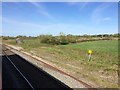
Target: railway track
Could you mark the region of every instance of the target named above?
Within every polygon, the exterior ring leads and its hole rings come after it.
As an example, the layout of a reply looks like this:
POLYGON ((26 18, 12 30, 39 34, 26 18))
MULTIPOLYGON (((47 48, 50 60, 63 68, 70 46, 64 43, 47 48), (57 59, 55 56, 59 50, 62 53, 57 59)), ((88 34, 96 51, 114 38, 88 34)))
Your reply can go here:
MULTIPOLYGON (((28 56, 40 62, 46 67, 53 69, 55 71, 57 71, 65 75, 70 77, 71 78, 72 78, 80 83, 85 86, 87 90, 97 90, 99 89, 95 88, 92 86, 84 82, 69 74, 51 65, 40 60, 36 59, 36 58, 31 56, 31 55, 25 53, 20 50, 14 49, 14 48, 7 45, 3 44, 6 48, 7 46, 12 53, 11 49, 12 50, 14 50, 24 54, 27 56, 28 56)), ((65 87, 67 87, 67 89, 72 89, 67 86, 65 84, 65 87)), ((29 61, 24 60, 27 62, 29 61)), ((63 87, 64 85, 62 82, 63 87)), ((19 57, 20 57, 20 56, 16 55, 19 57)), ((33 65, 32 62, 31 64, 33 65)), ((23 57, 21 57, 21 58, 22 58, 23 57)), ((38 67, 37 66, 37 68, 38 68, 38 67)))
POLYGON ((32 57, 32 56, 20 51, 20 50, 15 49, 7 45, 4 46, 9 47, 9 49, 11 49, 22 53, 40 62, 43 64, 45 64, 43 65, 54 70, 55 71, 57 71, 63 74, 72 78, 82 84, 87 88, 91 90, 92 88, 96 89, 94 87, 82 81, 71 75, 53 66, 49 64, 37 59, 34 57, 32 57))
POLYGON ((24 59, 19 56, 15 54, 14 54, 5 47, 3 45, 2 49, 3 53, 2 58, 2 88, 30 88, 34 90, 34 89, 39 88, 63 88, 67 90, 71 90, 71 88, 66 85, 52 76, 50 75, 46 72, 39 68, 38 68, 24 59))

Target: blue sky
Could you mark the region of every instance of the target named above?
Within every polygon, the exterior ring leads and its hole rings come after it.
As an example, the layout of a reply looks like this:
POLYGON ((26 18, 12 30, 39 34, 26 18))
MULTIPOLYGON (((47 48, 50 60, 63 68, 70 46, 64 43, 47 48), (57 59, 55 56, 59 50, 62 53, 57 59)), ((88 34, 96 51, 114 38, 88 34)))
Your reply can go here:
POLYGON ((14 36, 21 35, 32 36, 36 36, 42 34, 46 34, 59 35, 60 32, 64 32, 66 34, 82 35, 87 34, 106 34, 118 33, 118 3, 116 2, 5 2, 3 3, 2 4, 2 23, 3 25, 2 30, 2 34, 5 35, 14 36))

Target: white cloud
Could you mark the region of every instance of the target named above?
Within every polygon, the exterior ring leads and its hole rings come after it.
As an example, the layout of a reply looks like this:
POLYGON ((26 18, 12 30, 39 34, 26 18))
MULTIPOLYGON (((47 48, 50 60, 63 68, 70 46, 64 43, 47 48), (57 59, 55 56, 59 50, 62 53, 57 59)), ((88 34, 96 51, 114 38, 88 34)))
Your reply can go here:
MULTIPOLYGON (((96 26, 87 26, 86 28, 86 25, 78 23, 76 24, 77 23, 72 24, 66 23, 54 23, 42 24, 38 24, 31 22, 23 22, 14 20, 4 17, 3 18, 3 29, 2 27, 3 31, 3 35, 11 35, 15 36, 19 35, 36 36, 42 34, 48 34, 57 35, 61 32, 64 32, 66 34, 77 34, 75 35, 84 34, 93 34, 104 33, 108 33, 108 32, 112 33, 114 28, 112 26, 112 28, 107 26, 103 28, 100 25, 99 28, 96 26), (109 31, 105 31, 108 29, 109 29, 109 31), (104 30, 101 30, 102 29, 104 30)), ((111 20, 109 19, 111 18, 108 17, 104 18, 104 20, 111 20)), ((116 30, 117 32, 117 29, 116 30)))
POLYGON ((18 34, 23 35, 32 35, 47 34, 52 34, 56 35, 60 33, 61 32, 68 33, 72 34, 73 33, 79 34, 75 32, 79 31, 77 30, 81 30, 81 32, 84 28, 84 26, 80 24, 73 24, 61 23, 57 23, 41 24, 37 24, 30 22, 21 22, 4 17, 3 18, 3 31, 6 36, 6 34, 11 35, 9 34, 14 35, 12 34, 16 35, 20 35, 18 34))
POLYGON ((37 11, 38 13, 43 15, 49 19, 53 20, 57 20, 47 11, 46 7, 39 2, 40 3, 36 2, 32 2, 31 0, 28 0, 31 4, 37 8, 37 11))
POLYGON ((111 5, 110 3, 104 3, 99 6, 92 12, 91 19, 94 23, 98 24, 104 21, 108 21, 112 19, 108 16, 107 17, 103 15, 105 14, 103 13, 107 13, 104 11, 109 8, 111 5))
POLYGON ((82 10, 88 5, 89 1, 90 0, 84 0, 84 2, 68 2, 68 5, 75 6, 73 5, 77 5, 80 9, 81 10, 82 10))
POLYGON ((103 18, 103 21, 110 21, 112 19, 110 17, 107 17, 103 18))
POLYGON ((89 2, 89 0, 85 0, 85 1, 80 8, 80 10, 84 9, 87 5, 89 2))
POLYGON ((9 18, 3 17, 2 20, 4 26, 4 23, 7 23, 15 25, 19 25, 26 26, 39 27, 40 29, 41 25, 36 24, 28 22, 23 22, 10 19, 9 18))

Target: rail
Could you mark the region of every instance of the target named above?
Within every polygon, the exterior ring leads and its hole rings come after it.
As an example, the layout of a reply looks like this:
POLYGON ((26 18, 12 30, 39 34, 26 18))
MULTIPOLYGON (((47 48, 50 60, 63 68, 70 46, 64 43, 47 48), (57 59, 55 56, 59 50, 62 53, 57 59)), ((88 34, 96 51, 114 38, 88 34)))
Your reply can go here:
POLYGON ((29 85, 33 90, 34 90, 34 88, 27 78, 25 77, 17 67, 7 55, 5 51, 3 49, 3 53, 4 53, 6 57, 13 66, 24 79, 29 85))

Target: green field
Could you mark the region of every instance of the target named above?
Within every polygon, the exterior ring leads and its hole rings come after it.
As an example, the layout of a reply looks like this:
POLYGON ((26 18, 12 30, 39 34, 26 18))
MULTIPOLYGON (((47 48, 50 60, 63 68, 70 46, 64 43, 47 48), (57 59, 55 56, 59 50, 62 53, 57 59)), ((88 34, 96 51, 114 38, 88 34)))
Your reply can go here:
POLYGON ((71 74, 80 79, 82 78, 84 80, 90 81, 90 83, 96 86, 103 87, 111 87, 109 88, 117 87, 118 79, 117 73, 118 69, 118 41, 116 40, 100 41, 84 42, 79 43, 75 44, 61 45, 55 45, 41 44, 39 39, 27 39, 29 40, 24 40, 24 43, 22 44, 17 45, 14 40, 10 41, 8 39, 7 43, 23 47, 25 51, 27 51, 36 55, 37 55, 47 61, 51 62, 55 64, 59 67, 63 69, 67 72, 71 74), (88 62, 88 56, 87 52, 89 49, 93 51, 92 58, 91 62, 88 62))

